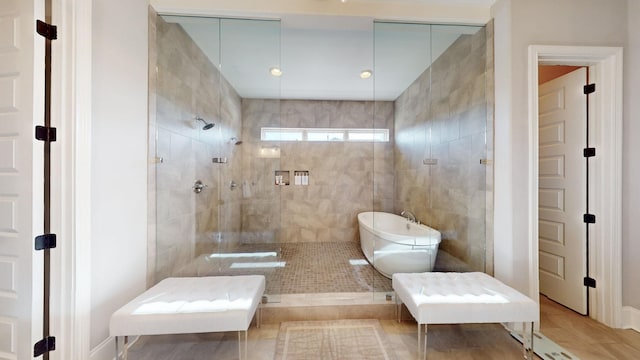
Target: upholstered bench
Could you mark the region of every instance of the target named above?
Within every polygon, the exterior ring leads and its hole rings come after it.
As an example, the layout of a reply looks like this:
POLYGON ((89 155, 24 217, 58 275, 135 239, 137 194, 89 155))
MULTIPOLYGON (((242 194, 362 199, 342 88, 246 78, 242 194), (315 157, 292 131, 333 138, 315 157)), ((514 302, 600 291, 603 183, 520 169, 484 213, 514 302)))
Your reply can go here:
POLYGON ((397 295, 398 307, 398 320, 400 320, 400 308, 403 302, 418 324, 418 357, 422 356, 421 341, 421 328, 424 324, 424 357, 426 360, 427 346, 427 324, 488 323, 500 323, 523 322, 523 354, 530 360, 533 355, 533 323, 539 320, 539 305, 531 299, 496 279, 486 274, 478 272, 464 273, 446 273, 428 272, 426 273, 395 273, 392 278, 392 286, 397 295), (526 324, 531 324, 530 331, 527 338, 526 324))
POLYGON ((247 331, 257 310, 257 324, 260 324, 259 306, 265 289, 265 277, 261 275, 248 275, 246 276, 227 276, 168 278, 163 280, 113 313, 110 323, 110 335, 115 337, 116 347, 116 359, 120 358, 118 337, 124 336, 123 357, 127 359, 127 348, 128 336, 238 331, 238 349, 240 359, 247 356, 247 331), (244 332, 244 353, 242 349, 241 332, 244 332))

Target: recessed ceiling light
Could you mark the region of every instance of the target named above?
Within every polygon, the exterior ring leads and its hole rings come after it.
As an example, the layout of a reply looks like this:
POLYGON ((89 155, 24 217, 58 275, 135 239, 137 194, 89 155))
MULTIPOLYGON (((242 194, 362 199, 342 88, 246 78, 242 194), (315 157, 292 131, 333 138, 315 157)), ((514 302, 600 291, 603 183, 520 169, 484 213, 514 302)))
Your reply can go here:
POLYGON ((363 79, 367 79, 371 77, 372 75, 372 71, 370 70, 364 70, 360 73, 360 77, 363 79))
POLYGON ((270 68, 270 73, 271 75, 276 77, 280 77, 283 73, 279 67, 274 67, 270 68))

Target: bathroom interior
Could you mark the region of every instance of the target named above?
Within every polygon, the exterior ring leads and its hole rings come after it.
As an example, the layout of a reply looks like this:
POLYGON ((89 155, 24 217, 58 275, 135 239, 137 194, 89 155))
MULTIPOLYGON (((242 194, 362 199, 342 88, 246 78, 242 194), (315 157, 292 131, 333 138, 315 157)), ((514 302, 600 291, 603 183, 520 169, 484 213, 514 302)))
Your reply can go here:
MULTIPOLYGON (((492 274, 492 240, 493 50, 493 25, 475 26, 388 22, 348 16, 285 16, 277 20, 161 15, 150 11, 149 140, 149 194, 150 210, 148 249, 148 285, 152 285, 169 276, 192 276, 264 274, 267 282, 263 303, 270 305, 286 304, 290 296, 311 296, 337 300, 365 299, 365 303, 390 302, 391 280, 375 267, 384 246, 379 238, 374 239, 372 259, 363 254, 358 214, 372 211, 401 215, 407 226, 418 222, 438 231, 441 239, 433 258, 423 257, 431 271, 480 271, 492 274)), ((410 251, 420 247, 407 243, 401 247, 410 251)))

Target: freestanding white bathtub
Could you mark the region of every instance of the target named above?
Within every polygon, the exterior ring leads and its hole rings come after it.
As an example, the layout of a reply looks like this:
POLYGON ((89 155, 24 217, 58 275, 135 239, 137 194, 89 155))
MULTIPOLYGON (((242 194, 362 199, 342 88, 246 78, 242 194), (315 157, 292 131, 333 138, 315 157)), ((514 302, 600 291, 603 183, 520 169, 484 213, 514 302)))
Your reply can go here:
POLYGON ((405 218, 395 214, 380 212, 362 212, 358 216, 360 239, 362 251, 369 262, 377 270, 386 277, 391 278, 394 273, 404 273, 429 272, 433 270, 439 244, 441 240, 441 233, 425 225, 410 222, 405 218))

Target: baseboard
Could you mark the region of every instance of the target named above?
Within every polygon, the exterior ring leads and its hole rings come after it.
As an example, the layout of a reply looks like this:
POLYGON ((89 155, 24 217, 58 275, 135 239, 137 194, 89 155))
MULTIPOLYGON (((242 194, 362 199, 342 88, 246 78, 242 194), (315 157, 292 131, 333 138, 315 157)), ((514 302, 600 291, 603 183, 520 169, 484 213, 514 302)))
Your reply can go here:
POLYGON ((640 333, 640 310, 629 306, 622 306, 622 316, 623 322, 622 327, 625 329, 632 329, 640 333))
MULTIPOLYGON (((109 337, 98 345, 90 351, 89 360, 116 360, 115 353, 115 342, 113 337, 109 337)), ((133 345, 140 337, 135 337, 129 341, 129 347, 133 345)), ((122 345, 122 339, 121 342, 122 345)))
POLYGON ((92 360, 115 360, 115 343, 113 337, 108 337, 94 348, 91 349, 89 359, 92 360))

